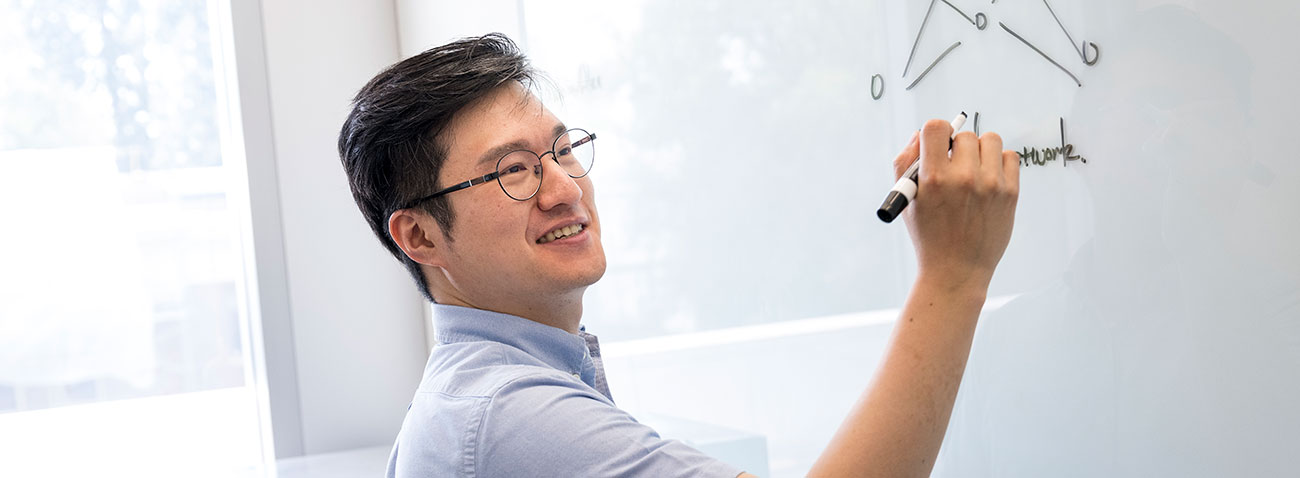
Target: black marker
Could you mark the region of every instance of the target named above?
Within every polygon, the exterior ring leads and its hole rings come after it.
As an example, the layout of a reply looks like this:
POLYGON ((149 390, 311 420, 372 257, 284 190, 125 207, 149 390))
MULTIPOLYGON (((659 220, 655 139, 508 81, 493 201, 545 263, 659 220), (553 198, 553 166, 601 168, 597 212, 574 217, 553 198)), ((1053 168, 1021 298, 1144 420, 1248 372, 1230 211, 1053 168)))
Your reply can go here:
MULTIPOLYGON (((919 154, 889 193, 877 213, 878 217, 884 222, 889 223, 893 221, 915 197, 918 187, 918 180, 920 161, 919 154)), ((962 112, 951 122, 953 139, 967 119, 966 113, 962 112)), ((950 150, 952 143, 952 138, 950 138, 950 150)))

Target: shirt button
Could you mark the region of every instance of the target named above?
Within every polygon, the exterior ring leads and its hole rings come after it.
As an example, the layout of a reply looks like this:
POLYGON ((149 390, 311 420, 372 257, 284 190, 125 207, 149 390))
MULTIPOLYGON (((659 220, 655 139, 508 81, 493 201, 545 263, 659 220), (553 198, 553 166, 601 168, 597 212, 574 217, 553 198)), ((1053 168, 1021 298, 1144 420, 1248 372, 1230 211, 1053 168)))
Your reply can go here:
POLYGON ((581 379, 580 378, 580 374, 576 372, 572 374, 573 376, 573 377, 581 379))

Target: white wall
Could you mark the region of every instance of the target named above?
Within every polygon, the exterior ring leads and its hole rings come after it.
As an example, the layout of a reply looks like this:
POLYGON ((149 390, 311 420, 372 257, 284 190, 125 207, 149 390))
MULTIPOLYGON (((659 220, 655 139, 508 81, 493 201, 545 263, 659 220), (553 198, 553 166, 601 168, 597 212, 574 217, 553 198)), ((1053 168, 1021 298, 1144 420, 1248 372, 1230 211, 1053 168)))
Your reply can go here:
MULTIPOLYGON (((268 93, 270 146, 261 155, 250 145, 250 188, 254 190, 254 217, 260 208, 279 208, 279 232, 272 221, 254 222, 254 235, 260 238, 282 236, 279 252, 266 241, 257 241, 259 265, 278 254, 283 258, 283 277, 259 277, 264 280, 282 279, 287 285, 277 290, 262 283, 263 325, 277 458, 392 443, 418 381, 426 354, 421 299, 402 268, 377 244, 352 201, 334 144, 354 93, 379 70, 399 59, 394 4, 383 1, 234 0, 236 41, 239 45, 241 90, 256 90, 260 81, 268 93), (259 66, 248 58, 265 54, 264 79, 255 74, 259 66), (248 25, 261 20, 261 32, 248 33, 248 25), (263 34, 261 53, 249 37, 263 34), (278 201, 266 202, 267 191, 277 191, 278 201), (260 6, 260 19, 250 12, 260 6)), ((262 105, 245 104, 245 136, 266 135, 264 131, 249 131, 256 119, 250 112, 262 105)))
POLYGON ((395 0, 397 7, 397 21, 399 25, 400 50, 403 57, 415 55, 429 48, 443 44, 460 37, 476 36, 491 32, 501 32, 516 40, 524 37, 520 20, 523 6, 517 0, 483 0, 468 4, 451 5, 441 0, 395 0))

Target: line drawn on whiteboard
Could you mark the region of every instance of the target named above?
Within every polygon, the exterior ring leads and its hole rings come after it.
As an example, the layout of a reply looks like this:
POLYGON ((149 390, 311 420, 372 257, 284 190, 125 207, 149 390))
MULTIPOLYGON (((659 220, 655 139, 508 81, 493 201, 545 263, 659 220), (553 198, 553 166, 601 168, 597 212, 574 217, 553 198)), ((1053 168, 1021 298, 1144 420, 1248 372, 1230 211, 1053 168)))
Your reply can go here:
MULTIPOLYGON (((1081 59, 1086 65, 1091 66, 1095 64, 1099 59, 1100 49, 1096 43, 1084 41, 1080 45, 1076 50, 1079 54, 1081 59), (1085 53, 1090 45, 1093 49, 1094 54, 1091 61, 1085 53)), ((1061 28, 1073 47, 1074 45, 1074 40, 1064 25, 1046 0, 1043 2, 1047 6, 1048 10, 1061 28)))
MULTIPOLYGON (((941 1, 962 17, 978 30, 983 31, 987 26, 989 17, 983 12, 977 12, 973 18, 949 0, 931 0, 920 26, 903 70, 902 78, 906 78, 936 4, 941 1)), ((1082 63, 1087 66, 1094 66, 1100 58, 1100 48, 1096 43, 1084 40, 1076 44, 1065 25, 1047 0, 1043 0, 1044 6, 1058 25, 1073 49, 1077 52, 1082 63)), ((1076 75, 1028 40, 1000 21, 998 23, 1004 31, 1023 43, 1066 74, 1081 88, 1082 84, 1076 75)), ((958 41, 942 52, 905 90, 910 90, 914 87, 962 42, 958 41)), ((872 77, 872 98, 877 101, 883 96, 884 84, 883 76, 877 84, 877 76, 872 77)))
POLYGON ((987 25, 987 16, 982 12, 977 12, 975 17, 973 18, 968 15, 959 8, 951 3, 947 0, 941 0, 946 4, 964 17, 969 22, 979 30, 984 30, 987 25))
POLYGON ((916 52, 917 46, 918 46, 923 32, 933 10, 936 0, 931 0, 931 1, 918 32, 907 61, 903 71, 902 77, 906 78, 908 70, 909 69, 916 52))
POLYGON ((956 48, 961 45, 960 41, 953 44, 949 47, 920 74, 912 84, 905 88, 905 90, 910 90, 915 86, 945 57, 956 48))
POLYGON ((1082 84, 1075 75, 1048 55, 1001 22, 999 22, 999 26, 1014 37, 1022 42, 1027 46, 1032 49, 1048 61, 1071 77, 1075 82, 1077 86, 1082 87, 1082 84))

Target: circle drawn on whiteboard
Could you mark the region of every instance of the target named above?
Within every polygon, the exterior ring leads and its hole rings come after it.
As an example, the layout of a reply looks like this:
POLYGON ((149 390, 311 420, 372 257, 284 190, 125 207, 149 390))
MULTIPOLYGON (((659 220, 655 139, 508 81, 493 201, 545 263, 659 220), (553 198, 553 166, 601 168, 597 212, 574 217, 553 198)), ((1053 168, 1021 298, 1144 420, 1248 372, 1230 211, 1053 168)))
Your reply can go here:
POLYGON ((1095 42, 1086 41, 1082 43, 1082 49, 1080 50, 1083 61, 1085 64, 1091 66, 1096 64, 1099 59, 1100 54, 1099 47, 1095 42), (1091 57, 1088 56, 1089 47, 1091 47, 1092 53, 1091 57))
POLYGON ((876 74, 871 77, 871 95, 874 100, 879 100, 883 96, 884 90, 884 81, 882 75, 876 74))

